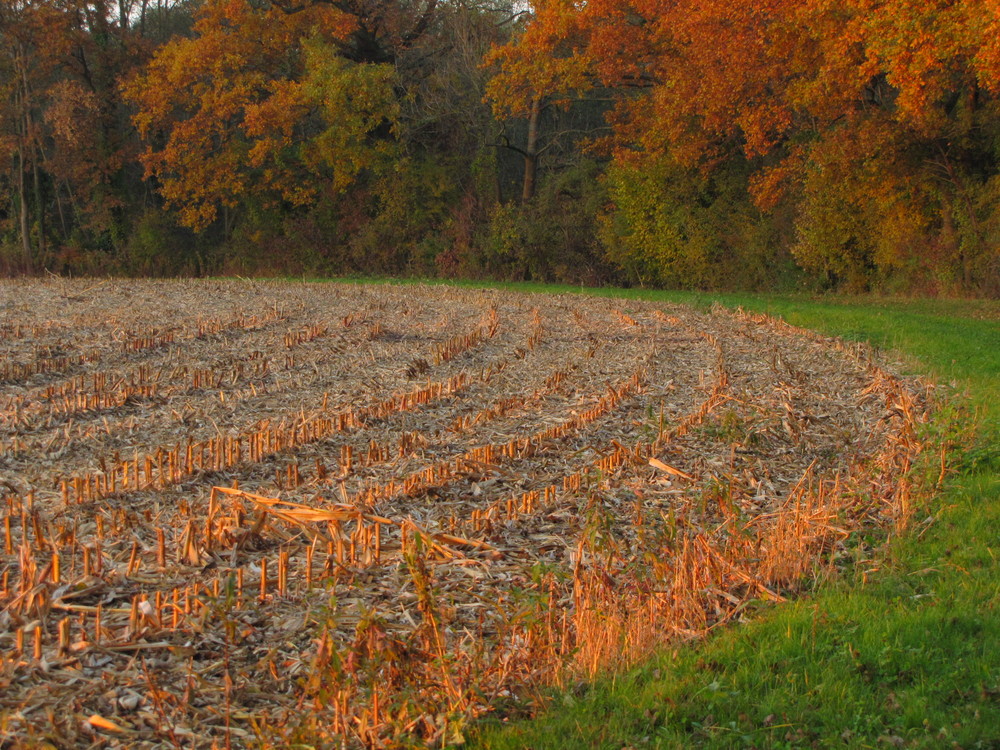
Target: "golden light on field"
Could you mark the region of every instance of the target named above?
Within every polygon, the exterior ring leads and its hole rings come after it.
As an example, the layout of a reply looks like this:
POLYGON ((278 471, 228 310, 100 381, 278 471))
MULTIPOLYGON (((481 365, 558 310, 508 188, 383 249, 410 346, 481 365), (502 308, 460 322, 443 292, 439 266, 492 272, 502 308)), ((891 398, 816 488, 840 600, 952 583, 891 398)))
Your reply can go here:
POLYGON ((0 689, 10 735, 74 745, 99 736, 130 746, 285 746, 299 735, 348 746, 455 740, 463 721, 546 684, 632 663, 655 646, 737 620, 750 600, 785 598, 821 567, 843 565, 842 542, 854 528, 906 522, 908 495, 904 474, 918 446, 913 431, 923 412, 917 386, 888 373, 871 352, 760 317, 573 296, 530 296, 488 290, 247 282, 54 282, 2 282, 4 319, 0 327, 0 689))

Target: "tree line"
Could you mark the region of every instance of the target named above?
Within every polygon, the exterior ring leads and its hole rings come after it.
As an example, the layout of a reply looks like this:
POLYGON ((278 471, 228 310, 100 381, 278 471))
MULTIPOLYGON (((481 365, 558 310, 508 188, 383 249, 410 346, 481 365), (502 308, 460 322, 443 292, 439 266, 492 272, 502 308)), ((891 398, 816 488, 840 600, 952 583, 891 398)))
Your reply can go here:
POLYGON ((723 0, 539 0, 533 3, 485 0, 1 0, 0 22, 0 270, 7 273, 246 274, 371 274, 547 280, 581 284, 613 283, 707 289, 796 288, 1000 295, 1000 16, 994 0, 763 0, 749 4, 723 0))

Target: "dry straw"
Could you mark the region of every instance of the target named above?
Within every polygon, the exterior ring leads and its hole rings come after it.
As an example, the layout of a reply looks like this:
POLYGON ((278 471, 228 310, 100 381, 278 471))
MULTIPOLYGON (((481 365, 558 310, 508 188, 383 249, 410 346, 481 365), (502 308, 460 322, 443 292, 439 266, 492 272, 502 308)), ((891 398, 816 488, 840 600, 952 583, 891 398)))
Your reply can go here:
POLYGON ((658 645, 696 637, 739 618, 750 601, 792 597, 803 581, 835 565, 848 535, 857 528, 905 525, 913 506, 909 479, 923 407, 913 385, 885 371, 871 352, 752 315, 615 307, 606 301, 422 289, 258 287, 263 312, 239 310, 241 287, 142 286, 142 298, 185 295, 208 316, 167 325, 152 310, 144 323, 119 323, 135 312, 129 285, 104 284, 94 311, 73 311, 83 330, 76 353, 57 354, 59 291, 38 282, 31 289, 37 317, 0 327, 0 342, 19 365, 0 374, 4 450, 19 469, 0 493, 0 678, 6 701, 23 709, 6 729, 17 742, 43 730, 65 745, 111 741, 197 747, 287 746, 306 736, 312 744, 381 747, 458 741, 461 722, 515 696, 537 696, 542 687, 629 665, 658 645))

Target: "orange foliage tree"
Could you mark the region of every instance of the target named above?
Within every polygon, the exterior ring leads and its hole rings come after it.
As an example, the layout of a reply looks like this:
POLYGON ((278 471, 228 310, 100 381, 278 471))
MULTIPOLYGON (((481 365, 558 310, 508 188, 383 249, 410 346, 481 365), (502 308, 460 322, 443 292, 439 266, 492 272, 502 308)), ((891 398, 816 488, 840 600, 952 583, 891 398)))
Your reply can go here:
POLYGON ((361 173, 383 170, 397 154, 395 132, 400 111, 395 64, 397 53, 422 37, 435 13, 436 3, 369 3, 362 0, 259 4, 238 0, 209 0, 201 7, 191 38, 177 38, 160 49, 148 67, 126 89, 137 110, 133 121, 148 145, 142 159, 147 175, 155 178, 168 205, 178 209, 183 222, 199 230, 250 199, 266 206, 281 203, 294 207, 312 204, 321 194, 345 190, 361 173))
POLYGON ((771 210, 783 203, 792 205, 797 218, 793 251, 801 264, 840 284, 859 288, 895 275, 939 289, 1000 289, 997 246, 1000 229, 996 152, 998 141, 998 6, 991 0, 913 2, 909 0, 795 0, 734 3, 729 0, 540 1, 533 19, 519 40, 492 53, 503 69, 491 85, 497 111, 517 115, 536 97, 571 97, 597 87, 613 90, 617 104, 608 116, 616 131, 608 144, 620 164, 638 168, 665 158, 708 172, 739 154, 752 165, 748 186, 759 208, 771 210))

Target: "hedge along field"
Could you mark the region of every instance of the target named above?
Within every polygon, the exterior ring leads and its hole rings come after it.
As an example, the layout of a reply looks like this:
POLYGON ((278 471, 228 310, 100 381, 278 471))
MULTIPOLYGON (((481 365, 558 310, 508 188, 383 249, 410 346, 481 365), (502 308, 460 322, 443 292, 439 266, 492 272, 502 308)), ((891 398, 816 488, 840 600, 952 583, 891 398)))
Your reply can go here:
POLYGON ((0 329, 0 522, 0 732, 12 743, 146 747, 447 744, 461 741, 467 720, 529 702, 543 690, 637 663, 657 646, 687 640, 739 619, 761 601, 783 602, 822 572, 853 565, 856 534, 904 527, 912 516, 910 474, 928 404, 922 384, 891 373, 870 348, 823 337, 762 315, 630 300, 473 289, 234 281, 53 281, 2 282, 0 329))

